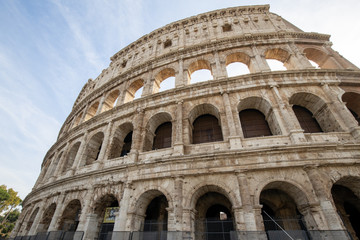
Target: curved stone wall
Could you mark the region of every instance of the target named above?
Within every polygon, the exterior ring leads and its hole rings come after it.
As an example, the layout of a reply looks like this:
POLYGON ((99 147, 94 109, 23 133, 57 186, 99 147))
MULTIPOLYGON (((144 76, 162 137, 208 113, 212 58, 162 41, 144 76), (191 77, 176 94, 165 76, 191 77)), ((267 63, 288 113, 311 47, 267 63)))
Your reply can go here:
POLYGON ((58 139, 45 156, 40 175, 32 191, 24 200, 22 213, 13 235, 33 235, 37 233, 64 230, 85 231, 84 239, 96 239, 101 231, 106 207, 119 207, 112 231, 145 232, 150 213, 149 206, 158 200, 161 218, 167 223, 161 229, 170 232, 181 232, 195 239, 203 239, 204 226, 198 223, 209 215, 213 206, 223 206, 216 209, 233 220, 232 230, 247 232, 267 231, 265 211, 269 207, 277 217, 289 217, 294 209, 302 216, 307 230, 346 230, 356 237, 356 230, 349 219, 342 220, 337 211, 346 214, 346 209, 334 197, 342 191, 346 192, 356 208, 360 198, 360 129, 359 124, 360 70, 333 50, 328 35, 304 32, 277 15, 269 12, 269 5, 224 9, 202 14, 172 23, 140 38, 114 55, 109 66, 94 80, 90 80, 85 84, 61 130, 58 139), (237 62, 245 65, 250 73, 228 77, 227 66, 237 62), (192 74, 199 70, 209 70, 212 80, 192 84, 192 74), (251 125, 255 117, 268 124, 268 134, 259 133, 258 125, 251 125), (271 71, 268 59, 280 61, 287 70, 271 71), (174 88, 161 92, 160 84, 173 76, 174 88), (281 204, 282 199, 288 199, 288 216, 275 206, 281 204), (320 130, 316 132, 304 126, 314 119, 320 130), (142 87, 142 95, 134 99, 136 92, 142 87), (75 230, 68 227, 76 222, 75 230), (208 124, 214 132, 208 133, 208 124), (310 61, 315 62, 319 67, 314 67, 310 61), (310 120, 304 120, 309 112, 310 120))

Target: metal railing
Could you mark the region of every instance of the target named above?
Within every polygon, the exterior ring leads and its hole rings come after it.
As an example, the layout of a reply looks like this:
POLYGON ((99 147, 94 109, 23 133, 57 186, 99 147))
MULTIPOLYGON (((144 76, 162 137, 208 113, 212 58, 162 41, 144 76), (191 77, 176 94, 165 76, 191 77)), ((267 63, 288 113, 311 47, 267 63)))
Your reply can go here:
MULTIPOLYGON (((347 231, 337 230, 312 230, 308 231, 302 230, 291 230, 287 231, 288 235, 281 230, 273 230, 269 231, 230 231, 226 233, 226 239, 233 240, 289 240, 293 239, 298 240, 353 240, 347 231)), ((107 233, 104 237, 105 240, 210 240, 212 239, 221 240, 225 238, 222 232, 218 236, 216 232, 196 232, 194 233, 178 231, 162 231, 154 232, 136 231, 132 232, 128 231, 113 231, 107 233)), ((43 239, 45 235, 47 240, 82 240, 84 232, 68 232, 58 231, 56 232, 41 233, 33 236, 17 236, 16 238, 8 240, 36 240, 43 239)))
POLYGON ((73 232, 65 231, 52 231, 50 232, 41 232, 31 236, 17 236, 12 240, 82 240, 83 238, 84 232, 80 231, 73 232))

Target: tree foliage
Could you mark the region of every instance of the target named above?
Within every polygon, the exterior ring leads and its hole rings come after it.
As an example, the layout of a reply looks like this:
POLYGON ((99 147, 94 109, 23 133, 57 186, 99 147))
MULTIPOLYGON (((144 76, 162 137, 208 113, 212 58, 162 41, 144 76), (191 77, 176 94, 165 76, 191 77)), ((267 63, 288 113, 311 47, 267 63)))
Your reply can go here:
POLYGON ((11 188, 7 189, 6 185, 1 185, 0 188, 0 237, 4 238, 8 236, 14 227, 15 223, 18 218, 20 214, 19 210, 17 208, 21 203, 22 201, 18 195, 17 196, 18 193, 11 188))

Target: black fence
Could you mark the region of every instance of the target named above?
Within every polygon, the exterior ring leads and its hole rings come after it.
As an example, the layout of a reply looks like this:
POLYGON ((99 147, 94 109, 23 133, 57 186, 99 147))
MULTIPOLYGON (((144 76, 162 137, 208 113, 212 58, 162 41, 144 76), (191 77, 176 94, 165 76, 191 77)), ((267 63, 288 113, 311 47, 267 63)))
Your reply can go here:
MULTIPOLYGON (((109 232, 103 236, 103 239, 108 240, 208 240, 213 239, 220 240, 224 239, 235 240, 307 240, 354 240, 347 231, 337 230, 316 230, 312 231, 294 230, 287 231, 277 230, 272 230, 270 231, 232 231, 224 233, 210 232, 195 232, 195 233, 176 231, 163 231, 151 232, 137 231, 133 232, 127 231, 122 232, 116 231, 109 232)), ((69 232, 57 231, 55 232, 39 233, 33 236, 17 236, 16 238, 8 240, 82 240, 83 238, 84 232, 69 232)))
POLYGON ((80 231, 73 232, 65 231, 52 231, 50 232, 41 232, 31 236, 18 236, 13 239, 8 239, 11 240, 82 240, 84 235, 84 232, 80 231))

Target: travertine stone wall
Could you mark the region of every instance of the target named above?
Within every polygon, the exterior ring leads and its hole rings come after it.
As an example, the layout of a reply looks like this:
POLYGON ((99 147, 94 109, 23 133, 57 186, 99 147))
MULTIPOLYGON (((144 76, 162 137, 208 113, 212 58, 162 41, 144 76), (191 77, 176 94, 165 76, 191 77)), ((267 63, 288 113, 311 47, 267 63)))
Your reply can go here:
POLYGON ((140 231, 148 205, 153 198, 164 194, 168 203, 168 230, 189 232, 194 238, 195 222, 201 212, 197 205, 198 200, 206 193, 215 193, 219 195, 218 201, 230 206, 237 231, 264 231, 260 200, 261 193, 267 190, 281 190, 294 200, 298 210, 304 217, 308 230, 340 230, 346 228, 337 212, 331 191, 334 184, 347 187, 360 199, 360 127, 348 107, 360 115, 358 102, 350 99, 360 99, 360 70, 333 50, 328 35, 304 32, 277 15, 269 12, 269 5, 228 8, 202 14, 172 23, 143 36, 111 57, 111 64, 97 78, 86 83, 75 102, 72 110, 60 131, 58 140, 49 150, 44 159, 39 177, 32 191, 23 202, 23 210, 13 235, 33 235, 40 231, 59 231, 62 217, 70 202, 74 200, 82 206, 77 231, 85 231, 85 239, 96 239, 99 229, 99 212, 107 195, 119 201, 120 210, 116 216, 114 231, 140 231), (210 114, 217 118, 222 130, 223 141, 196 144, 192 143, 193 120, 204 114, 210 114), (245 139, 238 112, 246 109, 255 109, 263 113, 273 135, 245 139), (304 133, 292 108, 293 104, 308 108, 323 130, 321 133, 304 133), (172 122, 171 148, 151 150, 156 127, 165 122, 172 122), (251 73, 228 78, 226 66, 232 62, 245 63, 251 73), (191 74, 198 69, 209 69, 214 80, 191 84, 191 74), (131 151, 121 158, 112 153, 122 146, 125 136, 133 130, 131 151), (283 63, 287 71, 271 71, 266 59, 275 59, 283 63), (159 92, 160 83, 168 77, 175 77, 175 88, 159 92), (133 100, 135 92, 143 86, 142 97, 133 100), (318 63, 319 68, 314 68, 308 60, 318 63), (49 216, 50 222, 44 223, 45 216, 49 216))

